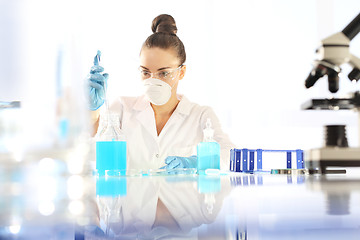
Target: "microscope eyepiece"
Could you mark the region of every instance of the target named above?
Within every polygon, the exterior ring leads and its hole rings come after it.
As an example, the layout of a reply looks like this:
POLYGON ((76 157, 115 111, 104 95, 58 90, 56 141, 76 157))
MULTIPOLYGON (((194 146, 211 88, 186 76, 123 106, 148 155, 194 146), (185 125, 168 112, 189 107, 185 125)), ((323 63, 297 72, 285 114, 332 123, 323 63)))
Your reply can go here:
POLYGON ((360 31, 360 14, 358 14, 342 31, 345 36, 351 41, 360 31))

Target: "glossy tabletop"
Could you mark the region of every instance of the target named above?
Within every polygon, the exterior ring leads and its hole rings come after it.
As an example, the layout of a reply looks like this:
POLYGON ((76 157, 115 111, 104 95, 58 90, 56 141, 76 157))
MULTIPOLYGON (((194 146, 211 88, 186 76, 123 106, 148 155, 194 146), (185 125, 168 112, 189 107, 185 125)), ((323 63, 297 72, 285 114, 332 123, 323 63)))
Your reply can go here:
POLYGON ((14 175, 12 181, 1 182, 0 218, 1 222, 0 239, 306 239, 360 239, 360 176, 348 174, 318 175, 276 175, 268 173, 258 173, 250 174, 225 172, 216 176, 201 176, 191 173, 184 174, 156 175, 141 174, 130 176, 66 176, 60 175, 55 178, 45 174, 22 177, 20 182, 14 175))

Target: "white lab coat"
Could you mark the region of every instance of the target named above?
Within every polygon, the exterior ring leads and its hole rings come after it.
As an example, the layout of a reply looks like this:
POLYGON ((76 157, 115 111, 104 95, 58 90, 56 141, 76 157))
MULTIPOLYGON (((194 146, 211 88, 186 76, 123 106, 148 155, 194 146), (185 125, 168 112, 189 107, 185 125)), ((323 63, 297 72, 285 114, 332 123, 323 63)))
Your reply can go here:
MULTIPOLYGON (((184 96, 178 95, 180 101, 172 115, 162 130, 159 136, 157 134, 154 112, 149 102, 144 96, 136 97, 118 97, 110 107, 110 111, 119 114, 120 126, 125 135, 127 143, 127 168, 139 170, 157 169, 165 165, 164 161, 167 156, 178 156, 187 157, 192 155, 196 155, 196 145, 203 140, 203 131, 207 118, 211 118, 212 127, 214 130, 214 139, 220 144, 221 150, 221 170, 229 170, 230 154, 230 149, 235 147, 228 136, 222 131, 219 120, 212 109, 207 106, 201 106, 191 102, 184 96)), ((101 115, 98 134, 104 126, 101 115)))

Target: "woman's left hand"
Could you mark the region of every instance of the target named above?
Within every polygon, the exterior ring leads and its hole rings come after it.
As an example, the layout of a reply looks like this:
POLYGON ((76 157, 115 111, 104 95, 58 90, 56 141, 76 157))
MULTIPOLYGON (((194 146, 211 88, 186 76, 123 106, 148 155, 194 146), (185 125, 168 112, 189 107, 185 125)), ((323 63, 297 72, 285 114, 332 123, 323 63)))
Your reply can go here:
POLYGON ((197 166, 197 156, 195 155, 188 157, 170 156, 168 156, 165 160, 166 165, 160 168, 161 169, 165 169, 169 170, 179 168, 196 168, 197 166))

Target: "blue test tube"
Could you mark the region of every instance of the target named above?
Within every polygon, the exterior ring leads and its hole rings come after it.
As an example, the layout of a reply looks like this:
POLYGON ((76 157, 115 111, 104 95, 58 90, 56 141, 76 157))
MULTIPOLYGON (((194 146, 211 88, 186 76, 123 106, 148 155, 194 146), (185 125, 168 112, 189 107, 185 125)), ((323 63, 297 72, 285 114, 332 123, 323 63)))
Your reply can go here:
POLYGON ((257 170, 262 170, 262 149, 258 149, 256 150, 257 154, 257 170))
POLYGON ((303 152, 303 150, 299 149, 297 149, 296 152, 297 165, 297 169, 303 169, 304 167, 303 152))
POLYGON ((235 149, 235 171, 237 172, 241 172, 241 150, 239 149, 235 149))
POLYGON ((249 171, 253 172, 254 170, 254 159, 255 151, 253 150, 249 150, 249 161, 250 159, 249 166, 249 171))
POLYGON ((248 158, 247 154, 248 156, 248 149, 244 148, 243 150, 242 148, 242 169, 244 172, 248 171, 248 167, 247 162, 248 158))
POLYGON ((235 161, 235 149, 231 149, 230 152, 230 165, 229 169, 230 171, 234 171, 235 161))
POLYGON ((292 155, 291 151, 287 151, 287 169, 291 169, 291 153, 292 155))

